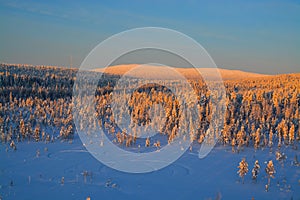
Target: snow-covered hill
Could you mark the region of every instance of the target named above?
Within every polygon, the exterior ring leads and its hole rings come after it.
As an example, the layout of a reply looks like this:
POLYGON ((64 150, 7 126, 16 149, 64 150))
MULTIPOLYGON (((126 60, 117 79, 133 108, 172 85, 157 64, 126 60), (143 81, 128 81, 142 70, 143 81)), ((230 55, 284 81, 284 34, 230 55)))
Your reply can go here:
MULTIPOLYGON (((104 70, 104 68, 100 68, 94 69, 94 71, 103 72, 110 74, 118 75, 122 75, 130 72, 130 76, 137 77, 144 77, 156 79, 172 79, 169 71, 166 67, 160 66, 150 65, 128 64, 123 65, 110 66, 104 70), (131 71, 137 67, 140 67, 140 70, 131 71)), ((254 73, 246 72, 238 70, 218 69, 216 74, 216 69, 212 68, 172 68, 181 74, 188 79, 199 79, 200 75, 199 72, 200 70, 201 75, 208 77, 212 80, 219 78, 217 73, 221 75, 223 80, 235 80, 249 78, 256 78, 268 76, 268 75, 254 73)))

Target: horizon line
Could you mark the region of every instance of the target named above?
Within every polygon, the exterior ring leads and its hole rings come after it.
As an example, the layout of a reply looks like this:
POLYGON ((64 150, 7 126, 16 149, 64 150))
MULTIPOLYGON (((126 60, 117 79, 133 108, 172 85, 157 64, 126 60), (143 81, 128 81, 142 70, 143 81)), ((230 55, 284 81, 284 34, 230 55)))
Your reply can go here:
MULTIPOLYGON (((0 65, 22 66, 27 67, 47 67, 60 68, 77 70, 81 67, 79 65, 79 67, 59 65, 39 64, 18 63, 12 63, 4 62, 0 62, 0 65)), ((224 67, 225 68, 216 66, 218 67, 217 68, 222 70, 237 71, 245 72, 249 73, 253 73, 263 75, 268 75, 270 76, 295 74, 300 74, 300 72, 281 73, 271 74, 267 74, 259 72, 253 71, 249 71, 241 69, 231 69, 224 67)), ((109 67, 114 67, 122 65, 147 65, 147 63, 126 63, 122 64, 119 64, 106 66, 109 67)), ((194 67, 185 67, 169 66, 169 67, 181 69, 187 69, 196 68, 194 67)), ((210 67, 206 67, 200 68, 199 66, 199 69, 207 69, 210 67)), ((100 69, 98 68, 93 68, 96 69, 100 69)), ((160 67, 158 66, 157 66, 155 67, 160 67)), ((155 66, 154 64, 153 66, 155 66)))

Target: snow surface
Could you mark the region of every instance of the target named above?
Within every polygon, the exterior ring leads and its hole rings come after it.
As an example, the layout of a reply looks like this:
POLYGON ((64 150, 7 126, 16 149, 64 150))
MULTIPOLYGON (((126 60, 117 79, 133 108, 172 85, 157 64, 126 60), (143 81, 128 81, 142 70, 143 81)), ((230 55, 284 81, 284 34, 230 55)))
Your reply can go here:
POLYGON ((161 170, 145 174, 131 174, 117 171, 105 166, 88 153, 77 136, 72 143, 56 141, 48 144, 41 142, 27 142, 17 143, 17 150, 13 151, 7 144, 0 144, 0 199, 8 200, 29 199, 85 199, 90 196, 91 200, 98 199, 120 199, 124 200, 145 199, 216 199, 217 195, 223 199, 265 199, 300 199, 300 167, 292 164, 295 154, 300 158, 299 151, 290 147, 282 147, 281 151, 288 155, 283 167, 275 158, 276 147, 270 152, 270 148, 255 150, 249 147, 238 153, 232 153, 231 147, 219 145, 204 159, 198 159, 199 145, 195 144, 192 152, 188 151, 176 162, 161 170), (274 163, 276 172, 275 177, 271 182, 269 192, 264 191, 267 180, 264 170, 266 163, 271 158, 274 163), (237 174, 237 165, 244 156, 249 164, 249 171, 245 178, 245 183, 243 184, 237 174), (256 184, 251 178, 251 170, 256 159, 258 159, 261 167, 256 184), (64 184, 60 183, 64 176, 64 184), (37 157, 37 150, 41 152, 37 157), (84 170, 88 175, 84 177, 84 170))

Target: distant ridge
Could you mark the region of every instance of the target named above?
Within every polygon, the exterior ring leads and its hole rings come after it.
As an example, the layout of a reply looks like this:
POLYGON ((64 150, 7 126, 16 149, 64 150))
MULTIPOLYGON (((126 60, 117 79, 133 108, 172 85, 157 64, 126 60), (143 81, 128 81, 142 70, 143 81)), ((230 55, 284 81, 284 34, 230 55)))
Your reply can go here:
MULTIPOLYGON (((126 64, 120 65, 110 66, 106 68, 105 73, 117 75, 123 75, 129 72, 130 76, 139 78, 144 77, 146 72, 148 78, 157 79, 173 79, 172 75, 170 75, 170 72, 166 67, 162 66, 147 65, 143 65, 143 68, 140 68, 140 70, 135 70, 135 68, 141 64, 126 64)), ((238 70, 234 70, 222 69, 218 68, 218 70, 224 81, 225 80, 236 80, 248 78, 252 78, 265 77, 270 75, 246 72, 238 70)), ((178 72, 184 76, 188 79, 199 79, 199 74, 196 68, 173 68, 178 72)), ((218 78, 218 74, 216 73, 216 69, 206 68, 197 68, 204 76, 208 77, 212 80, 216 80, 218 78)), ((97 68, 92 71, 103 72, 104 70, 103 68, 97 68)))

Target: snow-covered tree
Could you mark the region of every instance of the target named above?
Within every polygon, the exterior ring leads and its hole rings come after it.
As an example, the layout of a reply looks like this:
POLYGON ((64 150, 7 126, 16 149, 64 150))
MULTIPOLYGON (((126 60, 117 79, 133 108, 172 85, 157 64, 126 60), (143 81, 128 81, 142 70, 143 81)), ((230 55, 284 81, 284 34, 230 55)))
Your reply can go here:
POLYGON ((156 142, 152 145, 158 149, 161 147, 160 142, 158 139, 157 142, 156 142))
POLYGON ((147 137, 145 143, 145 147, 150 147, 150 141, 149 137, 147 137))
POLYGON ((289 143, 292 144, 295 138, 295 128, 294 124, 292 124, 290 129, 289 132, 289 143))
POLYGON ((262 129, 258 128, 255 133, 254 142, 254 147, 257 148, 259 147, 260 143, 260 138, 261 130, 262 129))
POLYGON ((266 186, 266 190, 268 191, 270 184, 271 177, 272 178, 274 178, 274 174, 276 173, 273 162, 274 161, 270 160, 267 165, 265 169, 266 175, 267 173, 268 181, 268 182, 266 186))
POLYGON ((12 140, 10 144, 10 147, 14 150, 18 149, 16 147, 16 146, 15 142, 12 140))
POLYGON ((244 183, 244 177, 248 172, 248 163, 247 163, 245 158, 244 157, 240 163, 239 162, 238 168, 239 168, 238 172, 237 172, 242 179, 242 183, 244 183))
POLYGON ((271 128, 269 135, 269 147, 272 147, 273 143, 273 132, 271 128))
POLYGON ((254 166, 252 170, 252 178, 253 180, 257 180, 257 177, 259 172, 260 166, 258 160, 256 160, 254 164, 254 166))

